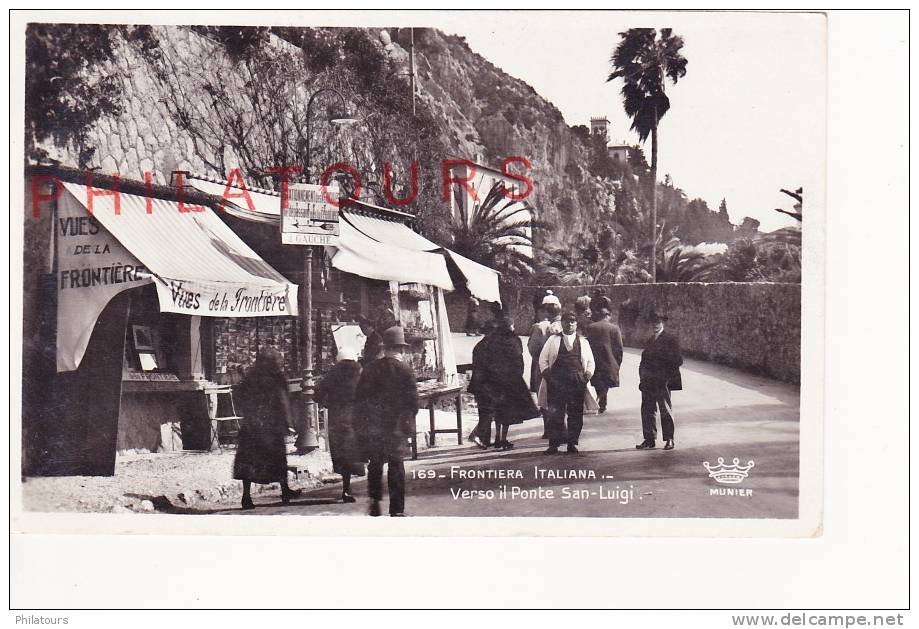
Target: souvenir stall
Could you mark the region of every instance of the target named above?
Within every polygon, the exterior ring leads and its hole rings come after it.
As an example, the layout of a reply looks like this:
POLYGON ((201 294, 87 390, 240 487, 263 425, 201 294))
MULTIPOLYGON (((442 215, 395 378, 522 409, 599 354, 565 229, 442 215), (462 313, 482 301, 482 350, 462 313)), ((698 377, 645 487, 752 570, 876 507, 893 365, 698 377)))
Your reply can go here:
MULTIPOLYGON (((317 286, 324 295, 314 306, 314 333, 317 337, 315 360, 318 376, 334 361, 336 345, 351 345, 358 355, 362 354, 369 327, 379 332, 395 322, 402 326, 409 344, 408 358, 418 379, 419 394, 430 413, 430 441, 438 434, 456 434, 458 443, 462 443, 461 423, 463 380, 458 377, 444 293, 462 285, 483 300, 500 301, 497 272, 458 255, 426 239, 411 228, 414 215, 353 200, 346 200, 340 213, 338 246, 321 248, 314 260, 314 302, 317 286), (453 400, 456 410, 456 427, 436 427, 434 410, 440 400, 453 400)), ((248 194, 253 206, 237 201, 225 203, 222 218, 256 251, 288 277, 296 278, 296 270, 275 262, 278 224, 280 215, 280 196, 274 193, 249 189, 248 194)), ((227 188, 224 183, 191 176, 188 181, 196 190, 222 198, 227 188)))
POLYGON ((30 471, 37 474, 113 475, 116 451, 153 452, 178 449, 208 449, 214 446, 220 418, 235 418, 230 391, 213 381, 212 321, 215 317, 252 320, 265 317, 293 318, 297 313, 297 287, 259 257, 208 208, 172 197, 169 189, 146 190, 143 183, 99 177, 89 185, 82 173, 62 172, 44 178, 52 181, 51 275, 55 286, 43 304, 54 321, 49 327, 54 369, 47 369, 46 398, 29 422, 36 446, 31 449, 30 471))

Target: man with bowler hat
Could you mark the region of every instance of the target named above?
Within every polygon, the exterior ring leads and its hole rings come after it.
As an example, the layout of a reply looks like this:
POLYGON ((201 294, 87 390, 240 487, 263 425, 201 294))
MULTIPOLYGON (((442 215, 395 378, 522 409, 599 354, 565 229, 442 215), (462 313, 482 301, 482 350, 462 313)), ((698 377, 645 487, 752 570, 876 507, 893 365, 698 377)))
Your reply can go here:
POLYGON ((656 412, 660 411, 660 422, 665 451, 674 449, 674 426, 670 391, 682 389, 681 376, 679 368, 683 361, 678 338, 674 335, 663 330, 667 317, 652 309, 646 318, 650 337, 642 354, 639 369, 640 383, 639 387, 642 393, 641 413, 643 436, 643 442, 635 446, 637 450, 655 449, 657 432, 656 421, 656 412))
POLYGON ((539 364, 543 379, 540 388, 540 407, 545 403, 548 408, 548 434, 550 446, 543 454, 556 454, 560 445, 567 443, 567 453, 572 454, 579 452, 577 446, 582 428, 586 387, 594 372, 594 358, 588 341, 584 336, 577 334, 577 316, 571 312, 567 312, 561 317, 562 331, 547 340, 539 358, 539 364))
POLYGON ((402 327, 394 326, 383 331, 384 357, 367 364, 356 387, 355 402, 357 409, 356 425, 361 442, 365 460, 369 459, 368 474, 368 492, 371 499, 370 516, 380 516, 381 512, 383 465, 387 465, 387 480, 389 496, 389 514, 394 517, 405 516, 405 474, 403 460, 407 453, 407 441, 414 434, 416 417, 419 405, 415 376, 411 367, 403 362, 406 344, 402 327))

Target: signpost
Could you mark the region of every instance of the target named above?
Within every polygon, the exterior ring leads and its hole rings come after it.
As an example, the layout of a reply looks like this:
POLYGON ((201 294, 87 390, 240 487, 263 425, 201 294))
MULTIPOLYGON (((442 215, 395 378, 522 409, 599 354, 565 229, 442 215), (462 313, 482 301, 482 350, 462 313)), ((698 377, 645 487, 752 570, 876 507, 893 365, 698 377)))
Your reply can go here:
POLYGON ((282 244, 314 246, 337 246, 340 234, 339 221, 339 209, 328 200, 338 198, 338 187, 330 185, 324 192, 321 186, 312 184, 291 184, 289 190, 288 207, 281 210, 281 226, 282 244))
POLYGON ((290 184, 287 208, 282 202, 281 215, 281 232, 282 244, 305 246, 304 253, 304 278, 302 290, 304 303, 301 313, 303 348, 303 377, 301 389, 305 408, 304 426, 299 431, 296 445, 298 453, 307 452, 318 447, 317 427, 317 415, 314 402, 312 324, 312 258, 313 246, 338 246, 340 233, 339 224, 339 209, 328 200, 337 199, 339 191, 336 185, 327 186, 323 191, 323 186, 311 184, 290 184))

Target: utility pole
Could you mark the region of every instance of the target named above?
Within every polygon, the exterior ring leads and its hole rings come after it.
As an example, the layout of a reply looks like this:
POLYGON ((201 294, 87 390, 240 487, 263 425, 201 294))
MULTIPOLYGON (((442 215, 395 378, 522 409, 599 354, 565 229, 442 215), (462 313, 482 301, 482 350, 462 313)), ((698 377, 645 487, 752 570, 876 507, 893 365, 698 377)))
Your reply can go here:
POLYGON ((410 26, 409 61, 409 70, 410 86, 412 97, 412 111, 414 117, 416 114, 416 98, 415 75, 415 64, 414 41, 414 28, 410 26))

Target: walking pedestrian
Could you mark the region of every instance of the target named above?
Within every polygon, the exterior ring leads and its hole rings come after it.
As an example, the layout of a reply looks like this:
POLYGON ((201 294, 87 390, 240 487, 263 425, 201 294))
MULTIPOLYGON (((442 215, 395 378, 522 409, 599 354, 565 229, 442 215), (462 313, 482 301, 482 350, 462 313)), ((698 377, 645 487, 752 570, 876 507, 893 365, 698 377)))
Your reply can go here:
POLYGON ((479 302, 474 296, 470 296, 468 300, 467 307, 466 334, 468 336, 474 336, 479 335, 481 326, 478 312, 479 302))
MULTIPOLYGON (((606 290, 600 286, 599 288, 595 289, 593 296, 590 301, 590 309, 592 313, 596 313, 605 308, 610 311, 612 310, 611 301, 606 295, 606 290)), ((595 317, 595 319, 599 317, 595 317)))
POLYGON ((362 315, 357 319, 362 332, 366 336, 360 359, 361 366, 365 366, 378 358, 382 355, 383 349, 382 336, 377 330, 376 326, 367 318, 362 315))
POLYGON ((494 320, 490 320, 483 325, 484 337, 474 346, 472 354, 472 376, 467 389, 474 397, 478 412, 478 423, 467 439, 483 449, 487 449, 491 444, 491 425, 495 417, 495 410, 493 400, 493 387, 488 383, 487 376, 487 346, 492 339, 492 334, 496 326, 494 320))
POLYGON ((574 309, 577 321, 578 332, 583 335, 586 331, 587 326, 592 322, 590 302, 591 302, 591 298, 587 295, 579 296, 575 301, 574 309))
POLYGON ((286 378, 282 370, 280 353, 271 347, 261 350, 255 362, 236 389, 236 395, 243 413, 234 465, 233 478, 243 482, 242 509, 254 509, 255 505, 251 498, 251 483, 265 484, 280 483, 282 502, 286 504, 301 492, 290 490, 287 480, 287 463, 285 437, 291 422, 286 378))
POLYGON ((623 354, 623 345, 621 332, 618 326, 610 320, 610 311, 604 307, 593 314, 596 320, 587 327, 585 334, 594 356, 595 362, 595 369, 591 382, 597 393, 599 407, 598 412, 602 414, 606 411, 608 390, 619 386, 619 372, 623 354))
POLYGON ((656 412, 660 410, 660 421, 665 450, 674 450, 674 424, 671 399, 671 391, 682 389, 681 375, 679 369, 683 362, 678 337, 664 330, 664 323, 668 318, 652 309, 646 319, 650 334, 646 347, 642 353, 639 369, 640 383, 639 387, 642 393, 641 413, 643 441, 635 447, 641 450, 655 448, 657 432, 656 412))
POLYGON ((351 475, 364 476, 365 472, 358 441, 354 428, 354 404, 356 388, 362 370, 355 351, 351 348, 342 347, 337 351, 338 362, 329 370, 316 387, 314 396, 317 403, 327 408, 327 427, 333 471, 342 476, 342 503, 352 503, 356 501, 351 491, 351 475))
POLYGON ((415 432, 415 424, 419 403, 415 376, 410 366, 403 362, 406 344, 402 327, 393 326, 383 332, 384 356, 365 366, 357 385, 355 397, 356 410, 355 425, 360 439, 365 460, 369 459, 368 474, 368 491, 371 499, 370 516, 381 516, 382 484, 383 466, 387 465, 387 481, 389 497, 389 512, 392 517, 405 516, 405 474, 403 460, 407 453, 407 441, 415 432))
POLYGON ((496 438, 494 447, 506 450, 512 449, 515 445, 508 440, 509 427, 540 415, 524 379, 523 345, 521 339, 515 334, 512 324, 508 318, 502 315, 495 320, 495 328, 484 348, 482 386, 487 392, 493 407, 493 413, 496 426, 496 438))
MULTIPOLYGON (((561 304, 558 298, 551 290, 547 290, 542 300, 543 318, 532 326, 527 345, 531 358, 530 391, 535 394, 539 392, 542 379, 542 375, 539 365, 539 358, 547 340, 553 335, 561 332, 561 304)), ((547 408, 540 404, 539 406, 543 419, 544 430, 542 436, 543 440, 548 438, 548 417, 547 408)))
POLYGON ((560 445, 567 443, 567 453, 578 453, 579 436, 583 426, 584 403, 587 386, 594 372, 594 359, 588 340, 577 333, 577 316, 569 311, 562 316, 562 333, 551 336, 547 341, 538 360, 543 379, 540 389, 540 405, 547 404, 549 420, 549 447, 543 454, 556 454, 560 445))

